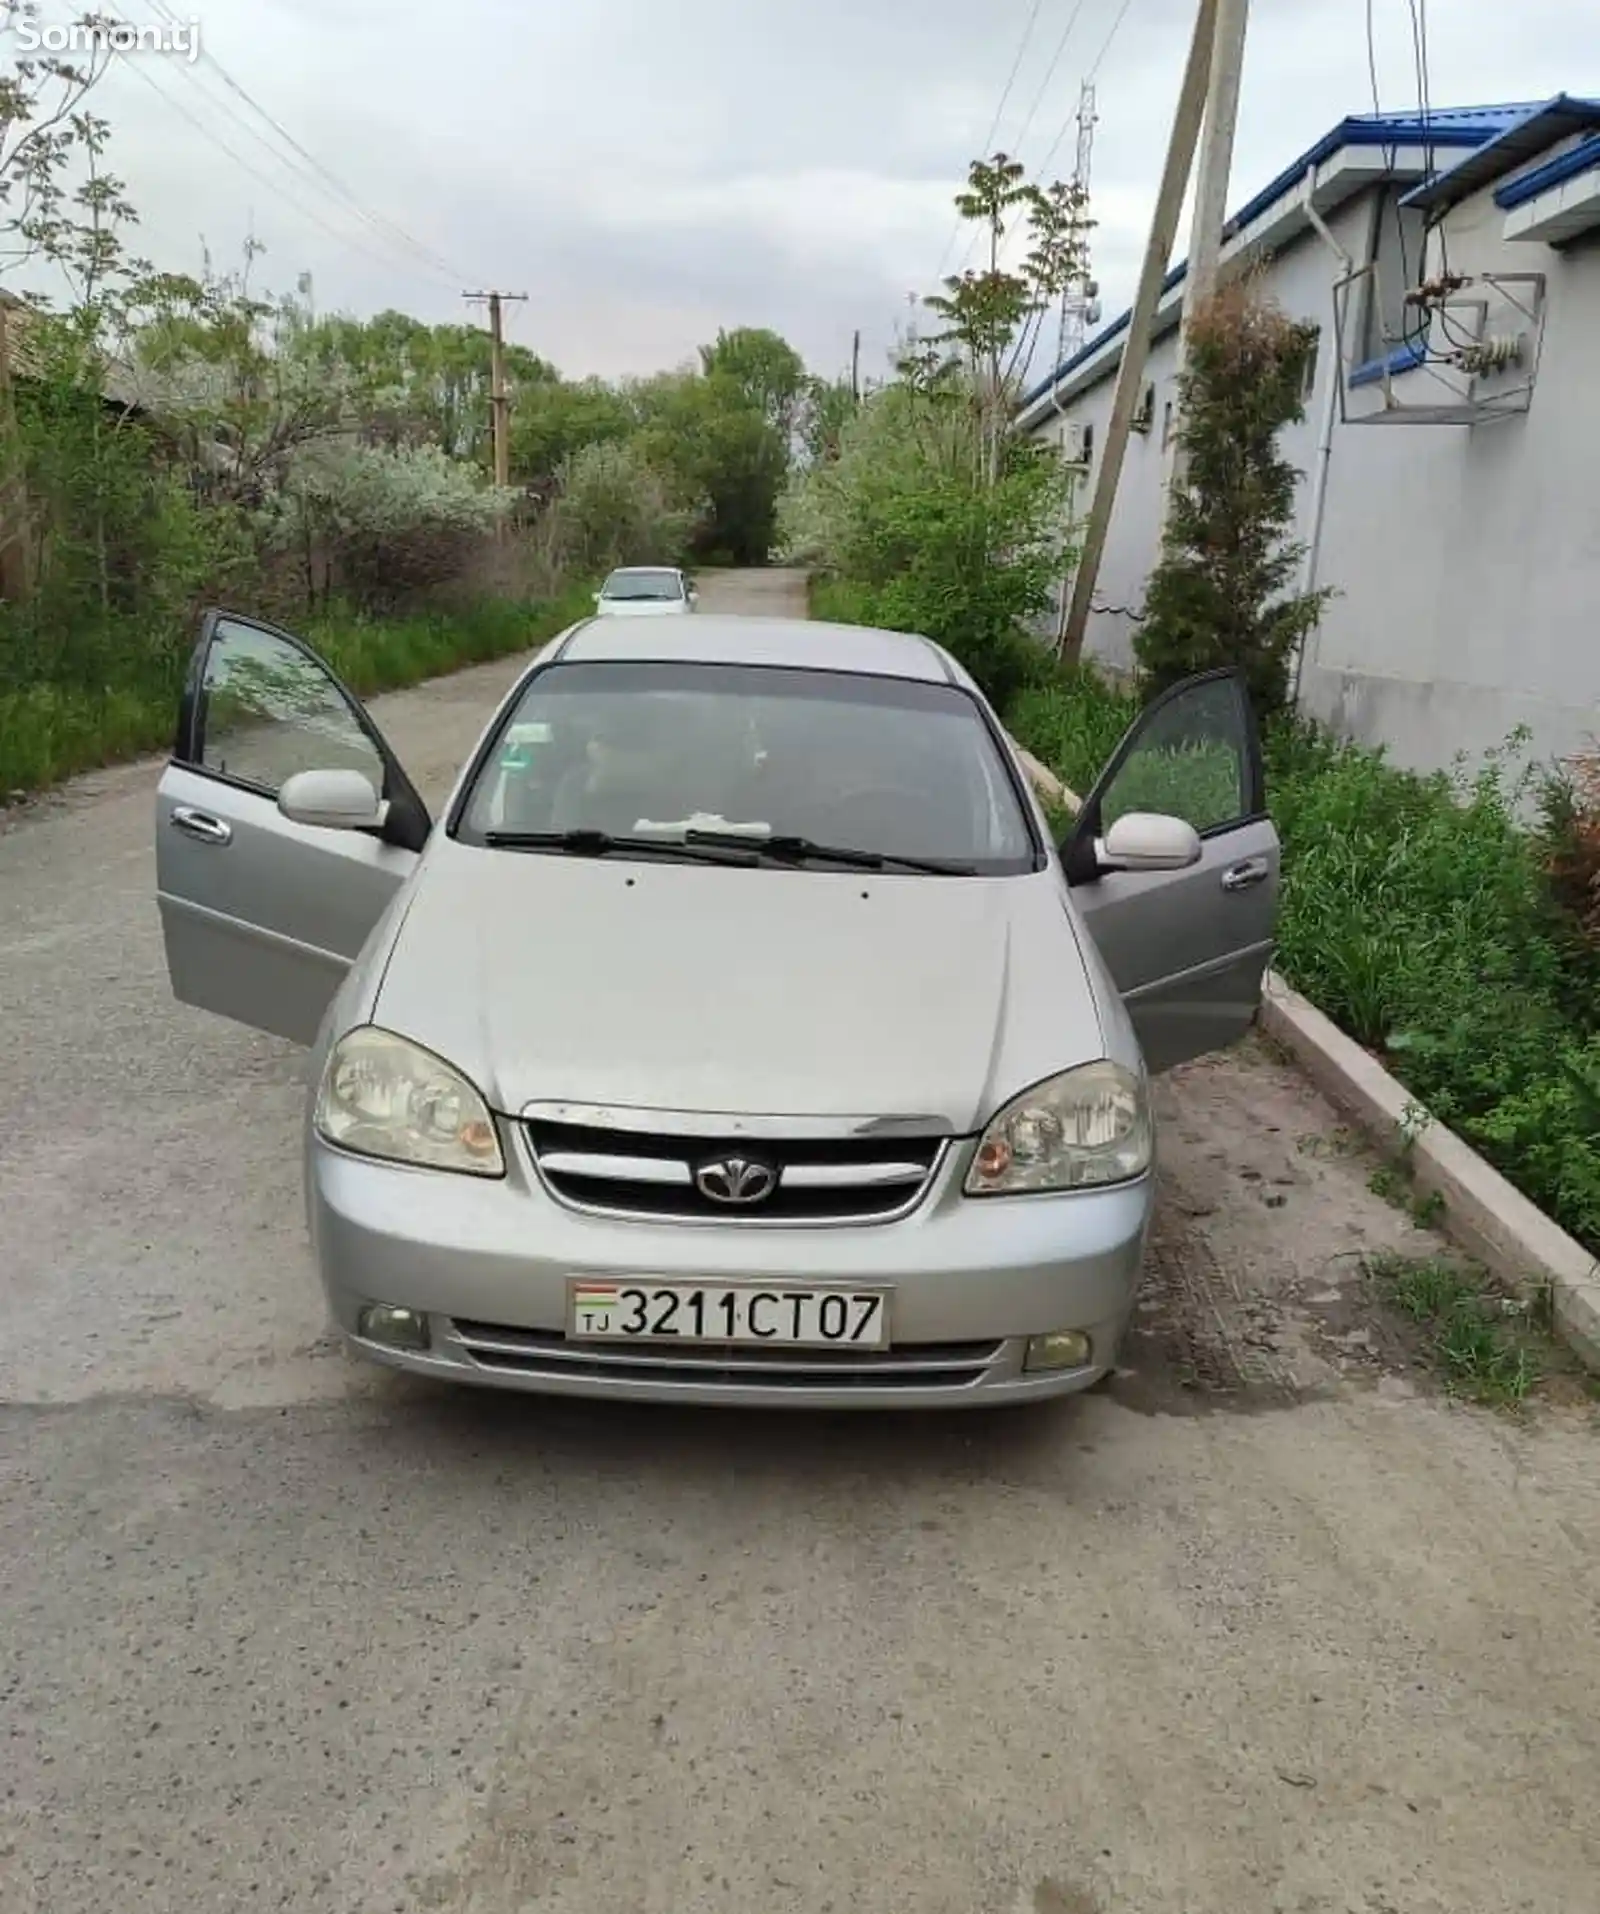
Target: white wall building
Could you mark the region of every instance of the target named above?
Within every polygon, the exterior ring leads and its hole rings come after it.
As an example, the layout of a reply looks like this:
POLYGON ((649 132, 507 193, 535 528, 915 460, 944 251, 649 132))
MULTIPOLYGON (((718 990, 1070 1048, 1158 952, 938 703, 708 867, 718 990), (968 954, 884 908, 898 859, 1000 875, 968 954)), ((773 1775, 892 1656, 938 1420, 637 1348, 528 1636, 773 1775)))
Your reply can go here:
MULTIPOLYGON (((1566 756, 1600 733, 1600 102, 1559 96, 1545 103, 1345 119, 1237 213, 1228 226, 1223 260, 1265 259, 1267 288, 1289 313, 1321 327, 1305 422, 1285 432, 1283 450, 1301 472, 1297 536, 1309 547, 1305 581, 1338 588, 1301 660, 1300 705, 1351 738, 1386 745, 1397 763, 1441 767, 1463 750, 1474 758, 1526 724, 1537 757, 1566 756), (1408 288, 1446 271, 1467 282, 1426 317, 1404 299, 1408 288)), ((1157 546, 1183 267, 1169 275, 1158 312, 1139 430, 1130 443, 1090 619, 1088 653, 1123 666, 1157 546)), ((1080 448, 1092 476, 1103 442, 1129 315, 1124 314, 1023 398, 1020 426, 1080 448)))

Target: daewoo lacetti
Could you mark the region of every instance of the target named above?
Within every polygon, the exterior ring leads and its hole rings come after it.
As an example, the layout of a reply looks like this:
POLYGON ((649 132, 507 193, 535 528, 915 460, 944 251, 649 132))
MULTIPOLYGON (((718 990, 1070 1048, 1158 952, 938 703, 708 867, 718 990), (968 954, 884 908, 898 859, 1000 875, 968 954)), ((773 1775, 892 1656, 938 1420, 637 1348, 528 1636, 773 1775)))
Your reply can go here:
POLYGON ((1279 859, 1247 697, 1229 672, 1192 678, 1150 704, 1124 739, 1058 851, 1008 737, 966 671, 920 636, 772 619, 590 619, 542 649, 490 721, 436 824, 366 711, 299 639, 240 615, 204 619, 157 808, 159 900, 172 987, 179 999, 311 1046, 304 1175, 310 1231, 334 1322, 359 1352, 420 1374, 529 1390, 702 1402, 876 1407, 1006 1403, 1087 1388, 1114 1365, 1134 1300, 1152 1207, 1154 1131, 1146 1075, 1234 1040, 1252 1021, 1272 937, 1279 859))

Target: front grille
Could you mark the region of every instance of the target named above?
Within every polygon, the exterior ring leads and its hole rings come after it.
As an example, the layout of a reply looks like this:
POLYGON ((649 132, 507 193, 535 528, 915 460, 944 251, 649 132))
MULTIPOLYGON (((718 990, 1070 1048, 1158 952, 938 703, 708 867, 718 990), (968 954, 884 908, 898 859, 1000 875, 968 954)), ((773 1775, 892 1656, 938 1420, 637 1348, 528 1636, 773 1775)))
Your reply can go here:
POLYGON ((1004 1347, 996 1341, 901 1345, 884 1351, 863 1352, 822 1349, 776 1350, 718 1345, 604 1347, 571 1341, 559 1334, 457 1319, 451 1326, 475 1365, 491 1372, 539 1378, 766 1389, 968 1389, 978 1384, 1004 1347))
POLYGON ((585 1209, 689 1221, 788 1224, 881 1221, 903 1214, 918 1203, 935 1172, 943 1145, 936 1137, 760 1140, 626 1132, 586 1125, 531 1119, 523 1127, 542 1180, 561 1201, 585 1209), (777 1178, 768 1195, 744 1205, 718 1201, 703 1192, 696 1179, 702 1166, 731 1156, 769 1171, 777 1178))

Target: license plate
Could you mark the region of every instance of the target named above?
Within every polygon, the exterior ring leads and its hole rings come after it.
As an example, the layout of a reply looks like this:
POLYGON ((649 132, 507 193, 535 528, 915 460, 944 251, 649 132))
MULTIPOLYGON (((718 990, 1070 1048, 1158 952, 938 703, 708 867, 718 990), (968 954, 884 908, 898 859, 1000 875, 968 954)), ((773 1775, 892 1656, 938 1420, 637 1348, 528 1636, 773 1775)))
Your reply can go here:
POLYGON ((569 1286, 568 1337, 583 1340, 671 1341, 762 1346, 880 1350, 889 1347, 889 1298, 883 1290, 819 1290, 789 1285, 703 1284, 638 1279, 628 1282, 573 1280, 569 1286))

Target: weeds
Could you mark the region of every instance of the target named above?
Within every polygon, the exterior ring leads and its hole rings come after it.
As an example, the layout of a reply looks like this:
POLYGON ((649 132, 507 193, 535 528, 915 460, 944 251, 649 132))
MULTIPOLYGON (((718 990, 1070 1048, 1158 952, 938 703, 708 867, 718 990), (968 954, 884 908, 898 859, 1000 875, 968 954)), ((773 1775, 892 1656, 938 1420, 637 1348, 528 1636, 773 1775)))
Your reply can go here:
POLYGON ((1429 1354, 1451 1394, 1496 1407, 1519 1407, 1539 1379, 1540 1367, 1525 1326, 1532 1312, 1513 1303, 1462 1267, 1442 1258, 1410 1260, 1396 1256, 1380 1256, 1370 1260, 1367 1270, 1388 1302, 1424 1330, 1429 1354))
MULTIPOLYGON (((179 688, 192 634, 184 633, 164 649, 136 652, 120 664, 120 681, 88 689, 50 682, 0 691, 0 802, 52 785, 73 774, 162 749, 174 736, 179 688)), ((359 696, 396 688, 531 647, 576 620, 588 607, 588 590, 575 587, 555 600, 530 605, 490 600, 462 613, 379 619, 348 613, 326 613, 310 623, 303 634, 359 696)))

